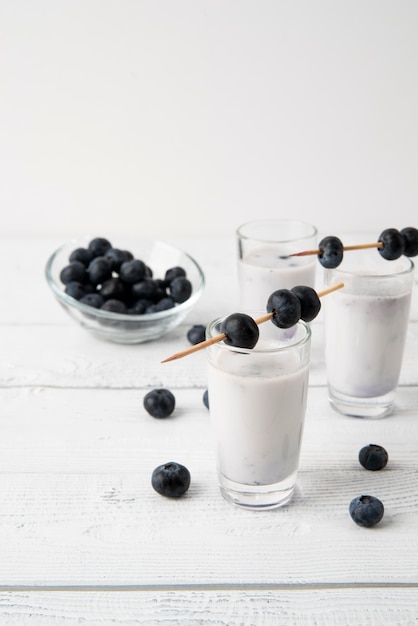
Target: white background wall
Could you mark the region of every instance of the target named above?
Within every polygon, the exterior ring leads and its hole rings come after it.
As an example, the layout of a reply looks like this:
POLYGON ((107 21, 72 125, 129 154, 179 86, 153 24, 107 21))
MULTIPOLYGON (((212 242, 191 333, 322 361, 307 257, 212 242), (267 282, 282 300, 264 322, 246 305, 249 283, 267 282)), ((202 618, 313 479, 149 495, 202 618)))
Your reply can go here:
POLYGON ((1 91, 0 96, 0 233, 17 234, 138 233, 167 239, 204 233, 231 236, 239 223, 259 217, 296 217, 314 222, 325 235, 366 227, 378 235, 383 228, 418 224, 418 0, 0 0, 1 91))

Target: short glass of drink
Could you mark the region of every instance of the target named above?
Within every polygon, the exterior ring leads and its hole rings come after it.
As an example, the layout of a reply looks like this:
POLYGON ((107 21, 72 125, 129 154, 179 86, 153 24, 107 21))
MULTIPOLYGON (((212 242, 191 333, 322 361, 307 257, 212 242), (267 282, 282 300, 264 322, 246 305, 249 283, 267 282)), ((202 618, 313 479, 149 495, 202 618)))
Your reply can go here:
MULTIPOLYGON (((221 493, 230 502, 249 509, 269 509, 278 507, 289 501, 295 489, 307 401, 311 335, 310 327, 301 321, 289 330, 280 330, 269 321, 259 325, 260 337, 254 349, 234 348, 221 341, 207 348, 209 404, 215 444, 218 476, 221 493)), ((223 317, 211 322, 207 329, 208 339, 221 333, 223 317)), ((264 314, 264 310, 248 313, 255 319, 264 314)))
POLYGON ((290 254, 317 248, 317 230, 314 225, 301 221, 286 219, 267 219, 245 223, 238 228, 236 233, 238 248, 238 278, 240 293, 240 305, 242 309, 263 309, 271 293, 281 288, 289 289, 298 285, 306 285, 314 288, 316 268, 318 262, 316 255, 296 257, 289 256, 290 254))
POLYGON ((413 281, 414 265, 410 258, 403 256, 396 260, 384 260, 376 250, 347 252, 339 268, 325 271, 324 281, 327 286, 342 281, 345 286, 326 299, 324 306, 325 332, 325 356, 330 404, 340 413, 351 416, 377 418, 391 413, 401 370, 408 325, 413 281))

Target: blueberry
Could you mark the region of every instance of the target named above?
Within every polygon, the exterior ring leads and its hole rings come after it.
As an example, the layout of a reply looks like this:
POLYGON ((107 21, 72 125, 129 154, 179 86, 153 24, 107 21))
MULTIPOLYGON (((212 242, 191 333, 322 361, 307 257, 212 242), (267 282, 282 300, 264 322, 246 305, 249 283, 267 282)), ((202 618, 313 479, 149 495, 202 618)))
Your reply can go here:
POLYGON ((319 261, 324 268, 333 269, 339 266, 343 259, 343 253, 344 251, 342 242, 338 237, 332 236, 327 236, 320 241, 318 247, 320 251, 318 255, 319 261))
POLYGON ((145 313, 148 307, 152 306, 153 305, 152 301, 145 299, 138 299, 130 306, 127 312, 130 314, 136 315, 140 315, 145 313))
POLYGON ((365 469, 375 471, 382 469, 387 465, 388 461, 388 454, 386 450, 382 446, 375 444, 369 444, 361 449, 358 456, 360 463, 365 469))
POLYGON ((72 261, 60 271, 60 279, 63 284, 67 284, 74 281, 81 283, 87 282, 88 278, 86 271, 85 265, 79 261, 72 261))
POLYGON ((384 505, 378 498, 368 495, 362 495, 353 499, 350 503, 349 508, 349 512, 354 522, 360 526, 365 527, 371 527, 377 524, 383 518, 384 512, 384 505))
POLYGON ((125 261, 120 267, 119 275, 121 280, 129 284, 133 284, 143 280, 146 275, 146 265, 142 260, 134 259, 130 261, 125 261))
POLYGON ((103 256, 111 247, 111 243, 106 239, 101 237, 97 237, 90 241, 88 248, 94 257, 103 256))
POLYGON ((92 252, 86 248, 80 247, 72 251, 69 257, 69 262, 77 261, 82 263, 86 268, 90 262, 93 258, 92 252))
POLYGON ((165 297, 160 300, 156 303, 154 303, 147 307, 146 311, 144 311, 148 314, 149 313, 161 312, 162 311, 168 310, 175 307, 175 304, 172 298, 168 297, 165 297))
POLYGON ((400 231, 402 237, 404 242, 404 250, 403 254, 409 257, 413 257, 418 255, 418 229, 411 227, 406 227, 400 231))
POLYGON ((131 294, 134 299, 148 299, 155 302, 162 298, 159 296, 162 294, 166 295, 166 292, 161 290, 161 289, 156 281, 150 278, 145 278, 138 282, 134 283, 131 287, 131 294))
POLYGON ((186 277, 186 272, 183 267, 178 266, 170 268, 166 271, 164 279, 165 279, 165 283, 168 285, 172 280, 178 277, 186 277))
POLYGON ((209 398, 208 389, 206 389, 203 394, 202 399, 203 403, 208 410, 209 408, 209 398))
POLYGON ((93 259, 89 265, 87 270, 90 282, 94 285, 101 284, 112 277, 112 272, 110 262, 103 256, 98 256, 93 259))
POLYGON ((100 294, 96 293, 90 293, 92 294, 87 294, 80 298, 80 302, 94 308, 100 308, 104 304, 104 300, 100 294))
POLYGON ((259 329, 253 318, 246 314, 242 313, 235 313, 228 316, 223 322, 221 326, 221 332, 226 334, 224 341, 227 345, 230 345, 236 347, 253 349, 257 342, 259 337, 259 329))
POLYGON ((156 418, 166 418, 173 413, 175 406, 175 397, 171 391, 165 388, 158 388, 150 391, 144 396, 143 405, 146 411, 152 416, 156 418))
POLYGON ((296 286, 290 290, 300 299, 301 311, 300 318, 306 322, 310 322, 316 318, 321 308, 321 302, 315 290, 308 286, 296 286))
POLYGON ((99 291, 100 294, 105 300, 110 299, 118 299, 124 301, 126 296, 126 289, 124 284, 118 277, 113 277, 103 282, 99 291))
POLYGON ((272 293, 269 298, 267 304, 267 313, 273 313, 272 322, 280 328, 286 329, 295 325, 299 320, 301 316, 301 303, 298 297, 288 289, 281 289, 272 293))
POLYGON ((387 260, 395 260, 399 258, 403 253, 404 249, 404 238, 398 230, 393 228, 390 228, 383 231, 380 235, 377 241, 383 243, 383 247, 377 249, 382 257, 387 260))
POLYGON ((152 474, 151 483, 154 490, 161 495, 166 497, 177 498, 183 495, 188 489, 190 485, 191 478, 189 470, 184 466, 175 462, 169 462, 155 468, 152 474))
POLYGON ((192 326, 187 333, 187 338, 189 342, 193 345, 200 343, 205 340, 206 328, 204 325, 198 324, 192 326))
POLYGON ((131 255, 130 258, 125 251, 115 248, 109 248, 103 256, 109 261, 112 269, 112 271, 119 272, 121 266, 124 261, 132 260, 131 255))
POLYGON ((110 299, 106 300, 100 308, 102 310, 114 313, 118 313, 123 314, 127 313, 127 308, 125 304, 125 303, 120 300, 116 299, 112 298, 114 299, 110 299))
POLYGON ((176 303, 182 303, 186 301, 190 296, 192 292, 192 286, 190 281, 186 277, 180 276, 175 278, 170 282, 169 287, 169 292, 171 296, 176 303))
POLYGON ((86 286, 81 283, 76 281, 70 281, 65 287, 65 293, 73 298, 77 300, 79 300, 84 296, 86 295, 86 291, 85 287, 86 286))

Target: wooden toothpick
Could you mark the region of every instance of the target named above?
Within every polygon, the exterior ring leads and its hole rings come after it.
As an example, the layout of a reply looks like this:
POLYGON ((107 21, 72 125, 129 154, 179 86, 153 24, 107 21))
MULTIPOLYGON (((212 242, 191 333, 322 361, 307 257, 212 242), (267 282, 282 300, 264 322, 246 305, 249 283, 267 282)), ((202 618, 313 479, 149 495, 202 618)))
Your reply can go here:
MULTIPOLYGON (((221 341, 226 338, 226 333, 221 333, 211 338, 198 343, 182 351, 178 352, 160 362, 165 363, 171 361, 176 360, 201 350, 221 341)), ((317 293, 318 297, 322 297, 343 287, 344 283, 340 282, 317 293)), ((271 320, 273 316, 273 312, 264 315, 254 320, 258 325, 267 321, 271 320)))
MULTIPOLYGON (((372 243, 358 244, 346 246, 342 246, 344 251, 358 250, 372 248, 382 248, 384 244, 381 242, 370 242, 372 243)), ((307 250, 295 253, 290 254, 289 257, 300 256, 317 255, 323 252, 321 249, 310 249, 312 250, 307 250)))

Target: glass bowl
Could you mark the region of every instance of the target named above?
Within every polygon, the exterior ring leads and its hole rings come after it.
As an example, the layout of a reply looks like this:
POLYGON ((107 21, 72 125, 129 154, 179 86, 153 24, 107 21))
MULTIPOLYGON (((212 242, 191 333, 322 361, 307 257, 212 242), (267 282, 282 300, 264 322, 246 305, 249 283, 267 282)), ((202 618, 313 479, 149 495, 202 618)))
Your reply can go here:
POLYGON ((202 295, 205 283, 204 273, 198 263, 187 253, 161 241, 115 238, 109 240, 114 247, 121 250, 129 250, 135 258, 143 261, 152 271, 153 278, 164 279, 167 270, 174 267, 183 267, 192 286, 192 291, 189 298, 171 308, 158 312, 138 314, 110 312, 87 305, 65 293, 65 286, 60 279, 61 270, 69 263, 69 256, 77 248, 87 248, 89 243, 94 237, 87 236, 70 240, 57 249, 48 259, 45 270, 46 279, 55 297, 65 310, 80 326, 100 339, 118 343, 131 344, 140 343, 157 339, 166 334, 181 323, 202 295))

